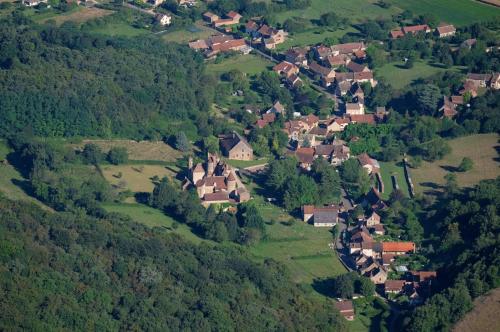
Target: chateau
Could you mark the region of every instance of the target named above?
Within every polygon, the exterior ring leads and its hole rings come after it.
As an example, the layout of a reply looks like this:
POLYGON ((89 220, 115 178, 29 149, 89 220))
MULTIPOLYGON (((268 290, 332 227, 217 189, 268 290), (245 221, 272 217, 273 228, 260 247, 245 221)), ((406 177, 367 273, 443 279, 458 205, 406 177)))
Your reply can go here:
POLYGON ((188 189, 192 187, 196 188, 198 195, 202 201, 202 204, 206 207, 214 203, 238 203, 250 200, 250 194, 238 177, 234 169, 224 161, 220 159, 218 155, 207 153, 207 162, 194 165, 191 157, 189 160, 189 166, 188 175, 183 183, 183 189, 188 189))

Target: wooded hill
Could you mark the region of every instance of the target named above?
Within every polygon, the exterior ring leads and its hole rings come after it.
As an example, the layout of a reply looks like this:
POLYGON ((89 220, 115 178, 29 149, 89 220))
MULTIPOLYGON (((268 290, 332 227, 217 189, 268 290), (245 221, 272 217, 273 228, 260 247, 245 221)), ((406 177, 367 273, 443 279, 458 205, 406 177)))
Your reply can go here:
POLYGON ((207 245, 194 246, 177 236, 122 220, 117 216, 99 219, 68 213, 50 213, 28 203, 15 202, 0 198, 0 330, 100 330, 151 330, 155 331, 182 330, 206 331, 211 330, 265 331, 272 330, 345 331, 344 319, 339 316, 332 303, 325 300, 312 300, 291 283, 283 267, 272 260, 260 264, 253 263, 242 248, 207 245))
POLYGON ((15 15, 0 21, 0 134, 4 137, 30 126, 38 136, 91 136, 108 137, 114 135, 133 138, 149 138, 172 132, 172 128, 183 129, 188 133, 196 134, 195 122, 200 112, 207 110, 211 98, 205 92, 203 85, 203 63, 201 57, 182 45, 162 43, 152 37, 144 37, 140 39, 121 39, 83 33, 73 23, 66 23, 60 28, 49 26, 37 26, 23 17, 15 15))

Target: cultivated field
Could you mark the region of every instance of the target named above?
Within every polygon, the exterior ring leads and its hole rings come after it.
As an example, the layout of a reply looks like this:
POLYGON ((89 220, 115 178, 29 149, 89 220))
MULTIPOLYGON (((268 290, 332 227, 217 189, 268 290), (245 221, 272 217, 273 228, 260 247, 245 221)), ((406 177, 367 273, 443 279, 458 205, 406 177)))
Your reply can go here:
POLYGON ((169 162, 173 162, 182 156, 182 153, 161 141, 140 141, 140 142, 129 140, 83 140, 81 143, 72 145, 75 147, 82 148, 85 144, 90 143, 98 145, 104 152, 106 152, 113 147, 125 147, 128 152, 130 160, 149 160, 169 162))
POLYGON ((164 214, 159 210, 140 204, 128 204, 124 203, 122 204, 106 204, 102 207, 107 211, 121 213, 130 216, 135 221, 143 224, 149 227, 160 227, 165 229, 169 232, 176 233, 195 243, 199 243, 206 240, 200 238, 193 233, 187 225, 179 223, 177 228, 173 228, 172 226, 175 221, 174 219, 164 214))
POLYGON ((450 141, 450 145, 452 148, 452 153, 448 155, 442 160, 431 163, 423 162, 421 167, 411 170, 416 192, 431 192, 445 183, 443 177, 450 171, 454 171, 464 157, 468 157, 472 159, 474 163, 473 169, 467 172, 455 172, 459 186, 470 187, 476 184, 481 180, 486 179, 493 179, 500 175, 500 164, 498 161, 498 150, 500 146, 498 142, 499 136, 496 134, 480 134, 455 139, 450 141))
POLYGON ((122 191, 129 190, 133 192, 152 192, 154 188, 154 184, 151 179, 155 176, 158 176, 161 180, 165 175, 171 179, 175 178, 177 169, 173 166, 155 165, 147 165, 135 164, 133 165, 107 165, 102 167, 103 174, 106 180, 117 189, 122 191))
POLYGON ((403 67, 403 61, 399 62, 394 62, 386 64, 384 66, 375 69, 375 73, 376 77, 381 77, 383 78, 396 89, 401 89, 410 84, 420 79, 424 79, 441 72, 448 71, 459 71, 460 67, 455 67, 446 69, 437 65, 432 65, 424 61, 415 61, 413 68, 407 69, 403 67))
POLYGON ((49 20, 53 20, 59 25, 67 21, 72 21, 76 23, 82 23, 87 21, 93 19, 110 15, 114 13, 114 11, 102 9, 94 7, 86 8, 88 7, 83 7, 79 6, 78 10, 69 12, 71 13, 66 13, 42 20, 43 23, 49 20))
POLYGON ((269 69, 273 66, 273 63, 259 56, 251 54, 246 55, 240 54, 223 60, 219 63, 213 62, 207 64, 207 72, 215 74, 220 75, 225 72, 235 69, 239 70, 244 73, 251 75, 258 74, 269 69))
POLYGON ((453 332, 485 331, 500 331, 498 314, 500 311, 500 287, 491 291, 488 295, 477 298, 474 302, 474 309, 470 312, 453 328, 453 332))

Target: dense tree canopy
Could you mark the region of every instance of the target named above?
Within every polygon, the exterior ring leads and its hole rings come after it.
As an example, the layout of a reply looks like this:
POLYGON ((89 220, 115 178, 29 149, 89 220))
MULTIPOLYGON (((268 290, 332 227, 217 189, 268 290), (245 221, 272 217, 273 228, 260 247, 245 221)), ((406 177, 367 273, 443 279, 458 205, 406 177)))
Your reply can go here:
POLYGON ((197 246, 186 242, 177 236, 165 234, 161 229, 149 229, 117 215, 101 220, 74 214, 46 212, 33 205, 10 201, 0 197, 0 308, 0 330, 94 330, 105 331, 128 330, 236 330, 240 331, 277 330, 345 331, 344 323, 330 302, 309 299, 289 281, 286 270, 274 261, 255 264, 238 248, 204 244, 197 246))
POLYGON ((35 134, 43 136, 96 136, 107 137, 118 135, 139 138, 156 137, 177 129, 173 125, 185 126, 191 134, 196 134, 196 128, 186 120, 196 118, 201 111, 207 110, 210 98, 204 88, 203 79, 203 65, 201 57, 184 46, 160 43, 154 38, 128 39, 119 39, 83 33, 70 24, 58 28, 50 26, 45 27, 25 26, 13 18, 0 20, 0 110, 0 136, 7 136, 28 127, 32 128, 35 134))

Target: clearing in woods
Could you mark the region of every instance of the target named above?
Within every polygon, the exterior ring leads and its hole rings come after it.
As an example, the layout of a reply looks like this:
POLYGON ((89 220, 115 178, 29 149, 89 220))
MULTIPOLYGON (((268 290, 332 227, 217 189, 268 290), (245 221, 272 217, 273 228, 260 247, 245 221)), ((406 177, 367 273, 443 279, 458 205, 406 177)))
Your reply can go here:
POLYGON ((105 153, 113 147, 125 147, 128 152, 130 160, 139 160, 156 161, 173 162, 182 156, 182 152, 178 151, 161 141, 138 141, 140 142, 129 140, 84 140, 80 143, 71 145, 75 147, 82 148, 85 144, 90 143, 98 145, 105 153))
POLYGON ((71 21, 77 23, 82 23, 87 21, 93 19, 110 15, 114 13, 114 11, 102 9, 94 7, 86 8, 88 7, 83 7, 79 6, 77 11, 72 11, 66 15, 66 13, 45 19, 41 22, 45 22, 49 20, 54 20, 58 26, 59 25, 67 21, 71 21))
POLYGON ((431 193, 445 183, 444 177, 449 171, 456 175, 459 186, 464 187, 469 187, 473 186, 483 179, 493 179, 500 175, 498 156, 498 150, 500 146, 498 143, 499 137, 497 134, 479 134, 453 139, 449 143, 453 151, 441 160, 430 163, 428 162, 423 162, 420 168, 410 170, 415 187, 416 192, 423 193, 431 193), (474 163, 473 169, 466 172, 456 172, 456 169, 464 157, 468 157, 472 159, 474 163))
POLYGON ((124 164, 126 165, 103 165, 101 168, 103 174, 106 180, 114 187, 121 191, 129 190, 133 192, 152 192, 154 188, 154 183, 152 179, 155 175, 160 179, 166 176, 170 179, 174 179, 178 170, 179 169, 174 166, 139 164, 130 165, 124 164))

